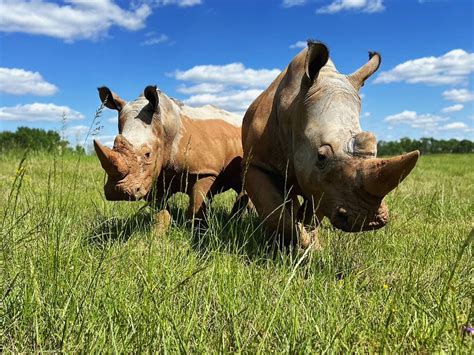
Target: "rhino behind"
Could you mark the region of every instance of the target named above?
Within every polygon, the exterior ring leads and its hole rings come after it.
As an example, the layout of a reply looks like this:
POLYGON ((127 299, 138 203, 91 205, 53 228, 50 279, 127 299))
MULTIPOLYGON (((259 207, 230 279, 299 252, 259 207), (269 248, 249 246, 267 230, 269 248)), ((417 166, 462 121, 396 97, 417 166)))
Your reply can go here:
MULTIPOLYGON (((165 203, 167 198, 177 192, 187 193, 190 197, 187 213, 188 218, 195 216, 203 218, 205 210, 205 199, 225 190, 233 189, 240 194, 242 188, 241 173, 242 148, 241 143, 241 129, 232 123, 241 121, 234 115, 211 106, 196 108, 187 107, 168 97, 153 86, 148 86, 139 98, 130 102, 126 102, 106 87, 99 88, 99 97, 106 107, 118 111, 118 134, 111 149, 94 140, 94 146, 98 157, 108 177, 104 189, 107 200, 136 200, 140 199, 157 200, 161 203, 165 203)), ((240 208, 240 204, 244 199, 236 203, 236 208, 240 208)))

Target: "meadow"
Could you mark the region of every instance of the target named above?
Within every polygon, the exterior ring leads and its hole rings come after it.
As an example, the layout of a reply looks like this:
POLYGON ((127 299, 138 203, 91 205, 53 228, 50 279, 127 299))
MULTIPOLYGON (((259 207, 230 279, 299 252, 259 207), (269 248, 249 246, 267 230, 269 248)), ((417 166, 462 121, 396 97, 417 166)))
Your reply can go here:
POLYGON ((165 233, 158 234, 154 221, 156 211, 142 202, 107 202, 103 195, 104 174, 96 157, 65 154, 30 153, 23 158, 19 153, 1 153, 0 158, 0 351, 126 352, 151 350, 163 352, 391 352, 440 352, 473 353, 474 340, 462 327, 474 324, 474 238, 473 233, 474 155, 441 155, 423 156, 410 176, 387 199, 391 214, 390 224, 378 231, 350 234, 335 230, 325 221, 320 232, 323 251, 281 252, 270 244, 255 215, 247 213, 240 219, 227 217, 236 194, 228 193, 218 196, 210 207, 208 231, 199 234, 184 219, 185 195, 172 199, 171 210, 175 220, 165 233))

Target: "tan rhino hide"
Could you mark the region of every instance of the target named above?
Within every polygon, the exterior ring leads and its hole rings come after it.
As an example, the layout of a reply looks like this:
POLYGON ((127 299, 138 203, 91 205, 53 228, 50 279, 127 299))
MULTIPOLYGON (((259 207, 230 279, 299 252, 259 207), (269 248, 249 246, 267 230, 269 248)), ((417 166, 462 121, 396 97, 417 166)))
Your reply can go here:
POLYGON ((376 139, 372 133, 362 131, 359 121, 361 102, 358 92, 365 82, 379 67, 381 60, 379 53, 369 52, 369 62, 350 75, 340 74, 330 59, 327 47, 323 43, 308 41, 308 47, 301 51, 275 80, 251 105, 244 116, 242 134, 244 152, 245 188, 267 228, 283 237, 285 243, 295 242, 299 233, 298 222, 312 228, 318 225, 323 217, 327 217, 335 227, 350 232, 369 230, 383 227, 388 222, 388 210, 383 201, 384 196, 394 189, 408 175, 415 165, 419 155, 418 151, 388 159, 376 159, 376 139), (304 196, 304 204, 300 206, 296 195, 304 196))
POLYGON ((241 173, 242 148, 241 143, 241 128, 235 124, 241 123, 239 117, 210 105, 198 108, 187 107, 175 100, 170 98, 153 86, 148 86, 139 98, 130 102, 125 101, 105 87, 99 88, 99 96, 105 106, 118 111, 118 133, 112 150, 95 140, 94 145, 98 158, 108 177, 104 189, 107 200, 133 200, 144 199, 162 204, 176 192, 183 192, 191 196, 187 214, 190 219, 194 216, 204 218, 205 200, 220 192, 232 189, 240 193, 242 188, 241 173))

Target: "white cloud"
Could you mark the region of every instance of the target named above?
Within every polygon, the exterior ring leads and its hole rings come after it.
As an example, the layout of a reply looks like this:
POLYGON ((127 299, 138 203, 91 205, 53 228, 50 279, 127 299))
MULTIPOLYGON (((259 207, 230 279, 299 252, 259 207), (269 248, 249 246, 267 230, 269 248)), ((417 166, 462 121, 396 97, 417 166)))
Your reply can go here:
POLYGON ((210 94, 222 92, 225 88, 225 85, 216 83, 202 83, 197 85, 189 86, 183 86, 178 88, 177 91, 184 94, 210 94))
POLYGON ((66 135, 74 136, 77 137, 82 135, 88 132, 90 128, 84 125, 76 125, 78 126, 74 126, 66 128, 63 132, 66 135))
POLYGON ((304 5, 307 1, 308 0, 283 0, 282 5, 284 7, 291 7, 304 5))
POLYGON ((437 130, 440 122, 446 121, 450 118, 429 114, 419 114, 415 111, 404 110, 403 112, 385 117, 384 121, 393 124, 401 124, 399 123, 407 124, 414 128, 420 128, 430 131, 437 130))
POLYGON ((152 34, 153 35, 148 35, 146 40, 141 43, 141 45, 144 45, 148 46, 150 45, 154 45, 166 42, 169 40, 168 36, 164 34, 159 35, 159 36, 152 34))
POLYGON ((163 6, 172 5, 176 5, 180 7, 189 7, 202 4, 202 0, 156 0, 156 4, 163 6))
POLYGON ((211 104, 223 109, 239 114, 243 114, 256 97, 263 91, 260 89, 250 89, 246 90, 240 90, 223 92, 222 94, 203 94, 193 95, 183 101, 189 106, 202 106, 207 104, 211 104))
POLYGON ((185 71, 176 71, 174 75, 176 79, 184 81, 198 82, 219 83, 227 85, 241 85, 247 87, 261 87, 263 88, 269 85, 276 77, 280 73, 280 69, 255 69, 247 68, 241 63, 231 63, 226 65, 199 65, 185 71))
POLYGON ((454 49, 439 57, 424 57, 407 61, 396 66, 391 70, 380 73, 373 83, 407 82, 412 84, 419 83, 435 85, 456 84, 466 82, 470 73, 474 72, 474 53, 469 53, 461 49, 454 49))
POLYGON ((126 10, 121 8, 111 0, 96 0, 92 1, 78 0, 69 0, 64 4, 41 0, 32 1, 20 0, 1 0, 0 5, 0 31, 7 32, 20 32, 54 37, 70 41, 78 39, 95 39, 106 36, 110 27, 117 26, 128 30, 135 31, 144 27, 146 18, 152 13, 149 5, 143 4, 132 9, 126 10))
POLYGON ((47 104, 43 103, 33 103, 31 104, 19 105, 7 107, 0 107, 0 121, 9 121, 48 122, 60 122, 64 115, 67 120, 74 120, 83 119, 84 115, 79 112, 72 109, 67 106, 60 106, 50 103, 47 104))
POLYGON ((460 111, 464 108, 464 105, 460 104, 454 104, 456 105, 449 106, 442 109, 441 112, 446 113, 448 113, 460 111))
POLYGON ((55 94, 58 90, 56 86, 44 80, 40 73, 28 71, 16 68, 6 68, 0 67, 0 91, 8 94, 19 95, 29 94, 41 96, 47 96, 55 94))
POLYGON ((307 47, 307 42, 305 41, 298 41, 289 46, 290 49, 294 49, 305 48, 307 47))
POLYGON ((192 84, 179 87, 177 91, 190 96, 182 100, 187 104, 193 106, 198 106, 211 104, 238 114, 243 114, 249 105, 276 77, 280 73, 280 69, 257 69, 247 68, 241 63, 232 63, 225 65, 199 65, 185 71, 177 71, 172 74, 177 80, 189 82, 192 84))
POLYGON ((323 14, 330 14, 337 13, 341 11, 350 10, 371 13, 383 12, 385 8, 383 4, 383 0, 333 0, 330 4, 317 9, 316 13, 323 14))
POLYGON ((444 99, 455 102, 463 103, 467 102, 474 101, 474 92, 471 92, 465 89, 451 89, 453 90, 448 90, 443 92, 442 94, 444 98, 444 99))
POLYGON ((440 127, 441 130, 470 130, 468 126, 463 122, 453 122, 440 127))
POLYGON ((361 115, 361 117, 367 118, 371 116, 371 113, 369 112, 363 112, 361 115))

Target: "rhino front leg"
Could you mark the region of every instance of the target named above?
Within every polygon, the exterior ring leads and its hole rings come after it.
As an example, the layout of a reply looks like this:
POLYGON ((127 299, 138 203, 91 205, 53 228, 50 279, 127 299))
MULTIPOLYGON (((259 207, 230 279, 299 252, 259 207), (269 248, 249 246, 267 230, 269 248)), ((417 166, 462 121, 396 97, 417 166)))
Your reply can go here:
POLYGON ((262 220, 265 227, 271 232, 275 232, 281 237, 285 245, 296 245, 298 238, 298 230, 295 223, 295 219, 291 210, 291 200, 285 199, 283 186, 280 186, 270 174, 256 167, 250 166, 246 172, 245 181, 245 190, 249 195, 256 209, 259 216, 262 220))
POLYGON ((206 207, 205 202, 206 197, 209 195, 213 184, 215 183, 216 177, 214 176, 204 176, 206 177, 199 178, 194 184, 191 191, 189 205, 185 216, 189 219, 197 218, 204 219, 206 207))
POLYGON ((322 250, 319 238, 319 225, 323 218, 323 216, 320 211, 318 211, 315 205, 305 198, 303 203, 300 207, 297 214, 298 226, 300 233, 301 239, 300 243, 302 247, 306 248, 307 247, 313 246, 313 248, 317 250, 322 250))

